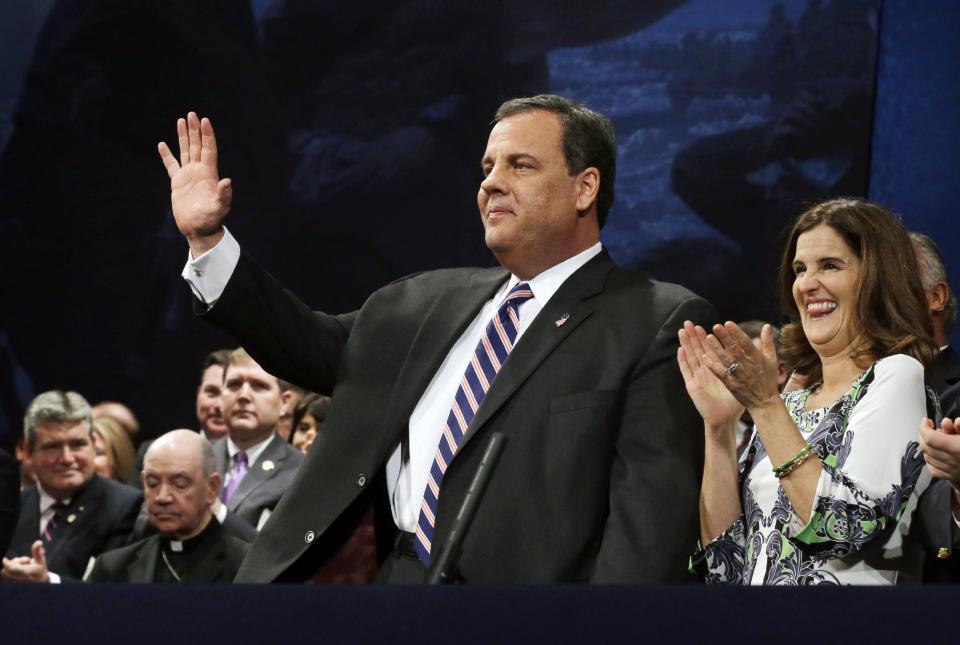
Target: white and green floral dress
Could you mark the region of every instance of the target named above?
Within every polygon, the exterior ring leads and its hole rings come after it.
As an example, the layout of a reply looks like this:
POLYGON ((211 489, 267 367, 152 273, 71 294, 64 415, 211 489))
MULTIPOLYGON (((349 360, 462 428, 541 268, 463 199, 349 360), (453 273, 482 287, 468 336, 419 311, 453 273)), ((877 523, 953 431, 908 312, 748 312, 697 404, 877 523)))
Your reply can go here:
POLYGON ((921 566, 922 550, 915 540, 909 540, 910 523, 918 498, 930 480, 919 445, 919 424, 923 417, 936 415, 935 409, 929 409, 922 365, 913 358, 898 354, 876 362, 858 377, 847 394, 827 408, 804 410, 811 389, 796 391, 783 395, 789 414, 824 464, 808 522, 802 524, 772 471, 773 467, 756 430, 739 460, 739 467, 744 515, 692 559, 692 567, 711 583, 788 585, 831 584, 889 584, 915 579, 921 566))

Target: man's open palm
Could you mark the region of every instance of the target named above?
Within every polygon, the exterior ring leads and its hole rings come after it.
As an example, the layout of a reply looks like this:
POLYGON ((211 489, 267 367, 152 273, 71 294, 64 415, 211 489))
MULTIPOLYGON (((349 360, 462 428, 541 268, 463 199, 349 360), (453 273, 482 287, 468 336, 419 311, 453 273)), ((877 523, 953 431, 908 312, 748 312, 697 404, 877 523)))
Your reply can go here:
POLYGON ((220 179, 217 167, 217 145, 213 127, 209 119, 199 119, 195 112, 190 112, 186 119, 179 119, 177 123, 180 158, 179 163, 165 142, 159 143, 158 149, 171 181, 171 204, 177 227, 190 243, 196 257, 196 250, 205 251, 219 240, 223 220, 229 211, 232 198, 232 188, 230 179, 220 179))

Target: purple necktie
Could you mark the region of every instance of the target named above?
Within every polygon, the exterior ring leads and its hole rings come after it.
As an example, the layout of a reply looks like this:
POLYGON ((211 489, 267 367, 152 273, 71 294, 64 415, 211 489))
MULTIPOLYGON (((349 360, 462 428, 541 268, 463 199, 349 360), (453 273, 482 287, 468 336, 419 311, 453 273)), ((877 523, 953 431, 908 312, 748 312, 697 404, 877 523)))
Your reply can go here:
POLYGON ((519 306, 534 296, 527 283, 520 283, 513 288, 488 325, 464 373, 440 440, 428 478, 417 526, 415 548, 424 564, 429 567, 432 541, 441 483, 445 472, 490 386, 512 349, 519 330, 519 306))
POLYGON ((230 478, 223 491, 222 496, 222 501, 227 504, 247 472, 247 456, 245 452, 241 451, 234 454, 234 465, 229 474, 230 478))

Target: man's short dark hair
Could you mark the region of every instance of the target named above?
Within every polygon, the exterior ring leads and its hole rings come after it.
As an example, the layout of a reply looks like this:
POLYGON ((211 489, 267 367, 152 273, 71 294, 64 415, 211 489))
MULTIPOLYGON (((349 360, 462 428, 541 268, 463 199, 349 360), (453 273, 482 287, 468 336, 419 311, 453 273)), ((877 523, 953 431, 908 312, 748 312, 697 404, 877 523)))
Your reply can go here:
POLYGON ((221 349, 212 352, 205 357, 202 364, 200 379, 202 383, 204 374, 208 368, 215 365, 219 366, 225 370, 228 363, 230 355, 233 350, 229 349, 221 349))
POLYGON ((600 183, 596 202, 599 227, 603 226, 614 200, 614 187, 616 171, 616 141, 613 125, 607 117, 567 98, 555 95, 543 94, 536 96, 509 100, 502 104, 496 113, 493 125, 510 116, 535 110, 542 110, 556 114, 560 117, 563 128, 562 141, 568 172, 573 176, 589 167, 596 167, 600 174, 600 183))

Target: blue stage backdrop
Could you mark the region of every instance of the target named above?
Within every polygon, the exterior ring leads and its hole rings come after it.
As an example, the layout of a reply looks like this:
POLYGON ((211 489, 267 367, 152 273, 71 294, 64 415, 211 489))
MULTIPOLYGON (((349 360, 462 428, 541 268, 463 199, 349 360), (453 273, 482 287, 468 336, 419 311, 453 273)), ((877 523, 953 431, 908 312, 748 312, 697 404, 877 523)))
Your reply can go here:
POLYGON ((0 433, 17 433, 24 406, 36 392, 55 387, 77 389, 94 401, 116 398, 134 407, 147 434, 195 424, 192 402, 202 355, 233 341, 196 318, 179 272, 187 253, 169 212, 168 180, 156 154, 156 141, 175 139, 175 119, 192 109, 212 118, 220 136, 222 175, 234 178, 235 204, 228 223, 244 247, 309 304, 332 312, 357 308, 374 288, 407 273, 444 266, 491 265, 475 203, 480 160, 494 110, 506 98, 550 91, 583 101, 613 117, 620 139, 617 199, 602 238, 618 262, 691 287, 717 304, 724 318, 778 317, 773 289, 783 226, 805 207, 828 196, 867 194, 878 53, 884 23, 880 0, 674 0, 582 2, 437 0, 347 3, 318 0, 255 0, 251 3, 192 0, 14 0, 0 5, 0 433))

